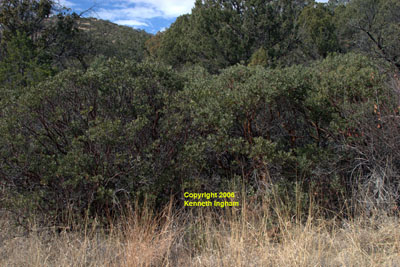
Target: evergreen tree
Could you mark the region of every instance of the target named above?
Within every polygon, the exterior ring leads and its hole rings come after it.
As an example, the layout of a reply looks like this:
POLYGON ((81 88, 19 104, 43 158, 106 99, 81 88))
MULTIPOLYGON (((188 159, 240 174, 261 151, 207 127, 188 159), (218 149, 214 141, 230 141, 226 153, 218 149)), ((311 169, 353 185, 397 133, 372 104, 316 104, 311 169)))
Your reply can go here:
POLYGON ((163 34, 160 49, 158 54, 161 59, 174 66, 181 66, 189 63, 200 64, 211 72, 218 72, 219 70, 238 63, 248 63, 253 53, 260 47, 264 47, 270 59, 270 64, 291 64, 291 52, 297 48, 298 44, 296 20, 305 4, 304 0, 293 1, 281 0, 277 1, 269 0, 253 0, 249 1, 239 0, 231 0, 227 1, 219 0, 197 0, 191 14, 181 17, 163 34))
POLYGON ((302 49, 305 53, 313 58, 326 57, 328 53, 335 52, 339 50, 338 40, 336 34, 336 27, 334 23, 334 18, 333 14, 324 4, 313 2, 304 8, 299 18, 298 22, 300 26, 300 30, 299 32, 302 42, 302 49))
POLYGON ((349 48, 358 49, 364 52, 387 61, 400 70, 400 2, 396 0, 352 0, 347 4, 341 6, 341 13, 337 12, 340 19, 341 37, 349 48))

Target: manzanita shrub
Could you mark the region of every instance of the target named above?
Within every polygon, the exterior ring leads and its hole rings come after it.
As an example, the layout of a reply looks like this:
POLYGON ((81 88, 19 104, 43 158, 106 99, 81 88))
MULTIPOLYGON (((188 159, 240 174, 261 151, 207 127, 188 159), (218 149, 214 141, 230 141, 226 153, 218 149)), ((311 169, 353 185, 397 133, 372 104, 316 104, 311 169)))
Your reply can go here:
MULTIPOLYGON (((290 206, 298 196, 299 187, 304 194, 303 199, 306 205, 310 195, 321 205, 331 210, 338 210, 344 200, 354 196, 355 184, 372 173, 378 165, 372 160, 385 151, 384 157, 395 157, 395 150, 390 150, 398 137, 391 135, 390 143, 385 137, 399 125, 392 122, 388 131, 388 116, 396 117, 397 99, 391 87, 386 85, 387 77, 374 66, 368 58, 355 54, 331 56, 310 66, 296 66, 280 69, 266 69, 260 66, 248 67, 239 65, 223 70, 219 75, 212 75, 200 67, 192 67, 180 73, 158 64, 98 59, 87 71, 67 70, 35 86, 28 87, 19 96, 3 94, 0 118, 0 174, 11 193, 10 205, 46 212, 60 222, 65 221, 64 211, 68 210, 78 214, 108 216, 117 210, 118 204, 146 197, 159 205, 169 200, 170 195, 180 196, 183 191, 226 191, 230 182, 239 180, 249 194, 266 195, 274 188, 281 192, 290 206), (382 148, 371 151, 371 142, 379 141, 382 148)), ((393 160, 392 166, 395 171, 400 165, 393 160)))
MULTIPOLYGON (((279 69, 268 69, 258 66, 254 67, 236 66, 227 69, 218 75, 208 75, 200 69, 188 71, 189 81, 183 90, 176 94, 175 102, 169 107, 173 112, 168 117, 170 135, 181 148, 175 169, 186 180, 182 187, 194 190, 224 188, 226 182, 238 177, 246 184, 247 192, 256 192, 260 195, 271 192, 272 186, 278 186, 278 190, 288 197, 289 204, 295 202, 295 191, 300 187, 308 202, 310 192, 319 204, 331 210, 337 211, 344 200, 352 196, 359 180, 360 172, 353 172, 360 166, 358 160, 363 150, 368 150, 372 138, 366 129, 377 128, 381 114, 377 112, 377 108, 383 111, 383 107, 389 112, 396 108, 397 97, 392 88, 386 85, 387 78, 385 74, 379 71, 368 58, 355 54, 333 55, 308 67, 301 66, 279 69)), ((376 135, 384 138, 385 132, 374 131, 376 135)), ((390 151, 389 144, 386 144, 386 151, 390 151)))
POLYGON ((115 204, 146 192, 158 196, 159 179, 164 173, 164 164, 159 147, 160 123, 164 116, 163 109, 169 98, 182 88, 183 84, 173 71, 155 64, 146 63, 140 64, 132 62, 100 59, 85 72, 78 70, 67 70, 50 79, 32 87, 27 87, 25 93, 17 99, 4 105, 0 120, 0 146, 2 175, 15 196, 22 195, 24 200, 23 205, 28 204, 32 208, 37 208, 61 217, 63 212, 69 210, 76 214, 84 213, 87 209, 92 214, 103 215, 110 212, 115 204))

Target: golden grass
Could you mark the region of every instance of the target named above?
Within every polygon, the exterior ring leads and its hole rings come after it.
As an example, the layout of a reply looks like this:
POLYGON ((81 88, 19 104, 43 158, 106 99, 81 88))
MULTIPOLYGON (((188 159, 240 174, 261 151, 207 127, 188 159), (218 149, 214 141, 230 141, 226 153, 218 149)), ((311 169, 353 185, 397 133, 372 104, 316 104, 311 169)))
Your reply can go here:
POLYGON ((150 209, 142 209, 138 212, 132 212, 123 218, 120 225, 115 225, 106 232, 94 226, 89 229, 84 227, 80 230, 59 233, 49 230, 33 231, 27 235, 21 230, 12 226, 11 220, 4 216, 0 223, 0 266, 220 266, 400 266, 400 230, 399 219, 382 214, 367 217, 363 216, 350 220, 329 220, 312 218, 312 214, 308 214, 303 221, 282 215, 277 208, 270 207, 268 203, 254 209, 249 203, 238 209, 231 208, 215 210, 197 208, 185 211, 179 214, 173 212, 170 205, 161 214, 153 214, 150 209))

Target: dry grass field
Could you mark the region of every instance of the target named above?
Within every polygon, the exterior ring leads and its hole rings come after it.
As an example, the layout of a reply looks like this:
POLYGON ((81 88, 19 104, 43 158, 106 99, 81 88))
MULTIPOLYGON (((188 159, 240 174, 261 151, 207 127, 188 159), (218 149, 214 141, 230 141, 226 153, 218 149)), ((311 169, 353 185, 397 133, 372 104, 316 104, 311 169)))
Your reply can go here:
POLYGON ((95 222, 80 227, 76 226, 74 231, 57 231, 51 228, 38 228, 33 224, 29 232, 14 225, 12 217, 4 214, 0 223, 0 266, 159 266, 400 266, 400 235, 399 218, 376 212, 372 215, 362 216, 350 220, 338 219, 316 219, 310 214, 294 217, 288 217, 279 209, 267 202, 257 206, 243 202, 240 208, 230 208, 215 210, 209 210, 205 208, 193 208, 176 213, 170 205, 161 213, 156 215, 144 207, 140 212, 132 212, 121 220, 121 224, 116 224, 108 229, 97 227, 95 222))

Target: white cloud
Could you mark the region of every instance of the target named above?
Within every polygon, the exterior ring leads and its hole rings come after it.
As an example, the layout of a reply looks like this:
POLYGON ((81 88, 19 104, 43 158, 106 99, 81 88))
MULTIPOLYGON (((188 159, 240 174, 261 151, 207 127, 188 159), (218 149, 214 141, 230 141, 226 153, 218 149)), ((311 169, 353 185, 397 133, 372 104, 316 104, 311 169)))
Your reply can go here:
POLYGON ((161 12, 151 8, 145 7, 133 7, 133 8, 111 9, 106 9, 102 8, 96 11, 95 12, 95 13, 99 18, 112 21, 117 20, 124 20, 131 19, 138 20, 149 19, 162 16, 161 12))
MULTIPOLYGON (((115 22, 117 20, 138 20, 138 21, 150 19, 157 17, 166 18, 174 18, 179 16, 183 14, 189 13, 194 5, 194 0, 123 0, 123 2, 114 3, 111 1, 107 1, 111 8, 100 8, 95 11, 94 15, 99 18, 115 22)), ((69 0, 61 0, 67 2, 69 0)))
POLYGON ((148 26, 148 24, 147 23, 135 20, 117 20, 113 22, 120 25, 133 26, 148 26))
MULTIPOLYGON (((194 5, 194 0, 121 0, 119 1, 103 0, 102 7, 94 10, 92 15, 100 19, 108 20, 121 25, 136 26, 149 26, 151 23, 150 19, 157 18, 171 19, 190 12, 194 5)), ((68 2, 68 0, 62 0, 60 1, 68 2)))
POLYGON ((183 14, 190 13, 190 12, 194 5, 195 0, 126 0, 127 3, 132 3, 136 5, 142 6, 148 6, 153 8, 162 13, 164 18, 165 17, 170 18, 179 16, 183 14))

